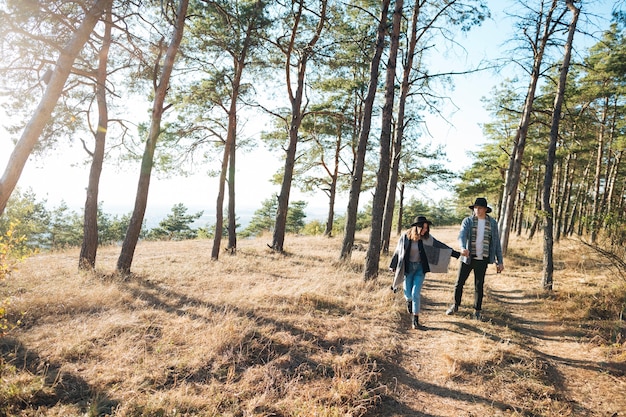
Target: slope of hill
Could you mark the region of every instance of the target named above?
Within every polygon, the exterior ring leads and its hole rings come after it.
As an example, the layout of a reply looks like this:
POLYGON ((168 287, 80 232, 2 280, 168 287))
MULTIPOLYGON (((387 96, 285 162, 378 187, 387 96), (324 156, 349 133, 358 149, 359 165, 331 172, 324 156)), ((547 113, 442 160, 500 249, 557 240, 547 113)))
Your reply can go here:
MULTIPOLYGON (((36 256, 26 260, 0 290, 10 297, 10 318, 22 324, 0 340, 0 415, 21 416, 585 416, 626 416, 626 331, 622 317, 626 303, 625 287, 601 259, 573 239, 561 242, 556 249, 555 291, 547 295, 539 290, 541 278, 541 240, 513 239, 503 274, 496 275, 494 266, 488 270, 483 322, 470 319, 473 286, 468 279, 462 309, 454 317, 443 314, 451 299, 457 265, 454 259, 449 274, 428 274, 423 294, 422 330, 412 330, 402 295, 390 292, 391 274, 386 269, 390 256, 382 256, 379 279, 362 282, 363 251, 356 250, 349 265, 338 262, 341 238, 287 236, 284 255, 268 250, 269 237, 240 241, 237 256, 222 255, 218 262, 210 261, 211 241, 141 242, 137 249, 131 277, 125 278, 112 274, 120 248, 110 246, 99 250, 96 273, 77 272, 78 249, 36 256)), ((433 235, 454 247, 457 229, 434 229, 433 235)), ((357 243, 366 245, 365 235, 357 243)))

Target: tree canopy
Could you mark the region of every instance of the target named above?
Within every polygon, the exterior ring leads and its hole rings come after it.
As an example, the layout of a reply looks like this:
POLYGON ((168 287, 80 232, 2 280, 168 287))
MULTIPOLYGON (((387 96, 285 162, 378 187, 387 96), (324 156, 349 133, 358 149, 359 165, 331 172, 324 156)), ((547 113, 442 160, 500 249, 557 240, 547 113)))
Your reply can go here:
MULTIPOLYGON (((293 2, 254 0, 176 0, 132 2, 113 0, 26 2, 0 0, 0 16, 6 23, 0 30, 2 104, 12 116, 9 130, 16 144, 0 184, 0 213, 8 212, 7 204, 29 156, 54 151, 63 156, 72 143, 85 149, 84 158, 66 162, 90 164, 82 234, 64 233, 79 223, 63 205, 49 213, 54 241, 62 244, 84 236, 85 258, 92 266, 106 219, 99 211, 98 187, 103 166, 135 166, 130 182, 138 182, 134 210, 127 223, 119 270, 129 272, 134 247, 142 232, 152 176, 203 172, 220 180, 216 188, 196 190, 215 202, 213 260, 218 258, 222 233, 228 233, 228 250, 236 249, 236 188, 239 183, 237 157, 253 147, 266 146, 277 155, 272 162, 280 189, 275 200, 263 202, 254 224, 273 233, 272 249, 282 252, 286 233, 298 233, 304 225, 306 203, 291 200, 293 186, 327 203, 325 234, 330 235, 345 209, 342 259, 348 260, 363 194, 372 197, 369 277, 377 275, 379 254, 388 242, 392 221, 400 229, 414 202, 405 194, 432 208, 430 188, 454 188, 456 195, 441 204, 461 212, 476 195, 487 196, 512 232, 534 234, 548 214, 540 192, 546 173, 547 137, 555 139, 554 176, 550 193, 556 237, 588 233, 594 241, 601 230, 618 240, 623 228, 625 184, 623 180, 625 51, 623 14, 616 12, 613 22, 589 48, 574 47, 569 78, 557 91, 562 46, 567 42, 569 3, 544 0, 521 2, 511 17, 527 47, 508 60, 524 72, 498 86, 485 102, 493 118, 482 127, 486 139, 480 149, 470 149, 474 161, 468 169, 448 168, 444 148, 431 146, 425 121, 432 113, 441 115, 455 76, 484 68, 440 68, 437 58, 459 44, 460 37, 489 19, 488 1, 454 0, 444 2, 299 0, 293 2), (555 97, 563 93, 562 108, 554 109, 555 97), (336 205, 342 196, 348 199, 347 209, 336 205), (271 226, 264 215, 267 211, 275 216, 271 226), (519 85, 529 85, 525 96, 519 85), (558 133, 551 130, 557 120, 558 133)), ((189 220, 180 206, 174 216, 189 220)))

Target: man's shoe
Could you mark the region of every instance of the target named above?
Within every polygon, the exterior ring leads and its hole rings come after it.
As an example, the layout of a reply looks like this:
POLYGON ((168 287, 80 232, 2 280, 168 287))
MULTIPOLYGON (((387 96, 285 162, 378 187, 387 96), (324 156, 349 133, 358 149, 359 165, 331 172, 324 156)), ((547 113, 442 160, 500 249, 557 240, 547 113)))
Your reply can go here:
POLYGON ((454 304, 446 311, 446 315, 452 315, 458 311, 458 306, 455 304, 454 304))
POLYGON ((407 310, 409 314, 412 314, 412 300, 407 300, 407 310))
POLYGON ((477 310, 476 312, 475 310, 474 316, 473 316, 475 320, 482 321, 482 317, 481 312, 477 310))
POLYGON ((419 324, 419 320, 417 315, 413 315, 413 319, 412 326, 413 329, 418 329, 420 328, 419 324))

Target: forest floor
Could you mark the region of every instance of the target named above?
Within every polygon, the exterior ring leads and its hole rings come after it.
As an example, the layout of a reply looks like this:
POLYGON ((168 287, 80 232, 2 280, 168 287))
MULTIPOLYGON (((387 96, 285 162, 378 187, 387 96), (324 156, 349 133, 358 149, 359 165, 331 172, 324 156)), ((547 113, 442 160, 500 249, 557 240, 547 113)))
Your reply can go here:
MULTIPOLYGON (((28 257, 0 287, 0 300, 8 300, 8 321, 19 324, 0 339, 0 416, 39 417, 103 416, 130 417, 233 416, 399 417, 556 416, 609 417, 626 416, 626 284, 608 262, 575 239, 562 240, 555 248, 554 290, 542 291, 542 241, 513 236, 501 275, 490 265, 486 279, 482 321, 472 320, 473 276, 466 283, 462 306, 454 316, 444 314, 451 301, 459 261, 452 260, 448 274, 428 274, 422 294, 421 329, 412 330, 403 295, 390 291, 392 275, 386 268, 391 255, 381 257, 379 278, 364 282, 362 272, 367 235, 359 235, 349 264, 337 261, 342 238, 288 236, 283 255, 267 249, 268 236, 240 241, 236 257, 222 253, 218 261, 210 260, 211 241, 139 242, 130 277, 120 277, 113 271, 120 247, 100 247, 95 272, 78 271, 78 248, 28 257)), ((458 228, 435 228, 432 235, 454 247, 458 228)))

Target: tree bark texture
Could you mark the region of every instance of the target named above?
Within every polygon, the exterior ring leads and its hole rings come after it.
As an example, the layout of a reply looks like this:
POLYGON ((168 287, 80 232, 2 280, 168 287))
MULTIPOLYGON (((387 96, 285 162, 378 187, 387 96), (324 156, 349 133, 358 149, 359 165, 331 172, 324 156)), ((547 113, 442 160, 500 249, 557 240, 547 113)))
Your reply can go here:
MULTIPOLYGON (((527 136, 533 110, 536 89, 539 80, 544 53, 549 40, 553 32, 552 21, 553 14, 557 7, 558 0, 552 0, 551 6, 545 15, 544 21, 537 21, 537 32, 533 45, 534 54, 533 65, 530 74, 530 80, 519 124, 514 141, 507 173, 503 199, 504 212, 500 214, 499 225, 502 250, 506 256, 509 237, 512 226, 523 159, 527 136), (543 35, 539 33, 541 25, 543 29, 543 35)), ((544 18, 542 10, 537 19, 544 18)))
POLYGON ((328 170, 328 174, 330 178, 330 182, 328 191, 329 199, 329 204, 327 218, 325 226, 324 236, 331 237, 334 223, 335 206, 337 190, 337 183, 339 174, 340 156, 343 145, 342 123, 342 119, 339 119, 337 123, 337 130, 333 162, 332 171, 324 164, 326 170, 328 170))
POLYGON ((407 50, 407 58, 403 65, 403 75, 398 103, 397 121, 395 130, 391 163, 391 170, 387 192, 387 196, 383 221, 382 253, 389 253, 392 225, 395 206, 397 185, 399 174, 399 166, 401 158, 405 124, 405 114, 406 102, 410 88, 410 78, 413 67, 415 52, 417 41, 417 26, 420 10, 420 1, 416 0, 414 4, 410 28, 410 35, 407 50))
POLYGON ((178 7, 173 35, 167 50, 164 60, 161 75, 154 73, 155 87, 155 95, 152 110, 151 123, 142 159, 135 203, 133 211, 117 264, 117 272, 123 274, 129 274, 144 219, 147 202, 155 149, 159 138, 161 121, 164 110, 165 97, 168 91, 170 78, 173 70, 175 59, 179 49, 183 34, 188 5, 188 0, 181 0, 178 7))
POLYGON ((383 106, 380 140, 380 149, 379 166, 376 181, 376 186, 372 206, 372 218, 369 242, 365 260, 364 275, 364 281, 378 277, 381 247, 382 225, 390 173, 390 167, 392 128, 395 93, 395 75, 402 17, 403 0, 396 0, 390 37, 390 43, 385 92, 385 102, 383 106))
POLYGON ((111 17, 111 6, 106 10, 105 28, 102 46, 99 55, 99 63, 96 76, 96 94, 98 109, 98 125, 94 136, 95 142, 86 195, 84 210, 83 239, 79 259, 79 269, 91 269, 95 268, 98 243, 98 205, 99 183, 102 170, 105 152, 105 145, 108 126, 108 108, 106 96, 107 65, 111 41, 112 22, 111 17))
POLYGON ((391 0, 382 0, 380 17, 377 35, 376 45, 370 68, 370 79, 366 96, 363 107, 363 115, 361 121, 361 128, 358 143, 346 214, 346 221, 343 241, 340 255, 340 259, 346 261, 350 259, 354 242, 359 200, 365 163, 365 158, 371 125, 372 113, 378 82, 380 62, 384 48, 384 44, 386 33, 388 8, 391 0))
POLYGON ((293 28, 289 47, 286 56, 285 70, 286 74, 286 82, 292 111, 288 134, 289 138, 289 144, 286 151, 283 179, 280 193, 278 197, 278 205, 272 243, 271 247, 275 251, 283 253, 290 193, 293 177, 299 132, 304 112, 302 106, 305 89, 304 83, 308 61, 313 53, 314 47, 321 35, 326 19, 326 10, 327 0, 321 0, 321 8, 319 20, 314 35, 300 54, 300 58, 297 64, 297 74, 296 89, 294 93, 291 83, 291 75, 292 59, 295 54, 293 48, 304 6, 304 0, 300 0, 299 8, 293 28))
POLYGON ((257 1, 254 6, 254 11, 247 25, 242 47, 240 52, 230 51, 233 58, 234 75, 231 83, 232 87, 228 117, 227 135, 218 185, 218 195, 216 199, 216 215, 215 232, 211 256, 214 261, 219 258, 224 223, 223 210, 226 182, 228 186, 228 241, 227 250, 233 255, 236 251, 237 244, 236 225, 236 195, 235 191, 236 179, 236 160, 238 116, 238 106, 241 88, 241 82, 249 54, 255 39, 258 22, 261 18, 265 4, 261 1, 257 1))
POLYGON ((598 219, 600 210, 600 189, 602 165, 604 156, 605 140, 606 123, 608 111, 608 104, 609 98, 605 97, 604 103, 598 138, 598 142, 596 156, 595 174, 594 177, 593 194, 591 220, 590 230, 591 228, 591 243, 595 245, 597 238, 597 231, 599 223, 598 219))
POLYGON ((544 251, 543 274, 542 285, 545 290, 552 290, 553 286, 553 271, 554 267, 553 258, 553 211, 550 200, 554 166, 556 155, 556 149, 559 137, 559 125, 562 107, 571 57, 571 52, 580 9, 575 7, 572 0, 567 0, 567 7, 573 14, 571 22, 569 26, 568 36, 565 46, 564 56, 557 88, 552 115, 550 134, 550 141, 546 164, 546 170, 543 193, 543 202, 546 218, 544 232, 544 251))

